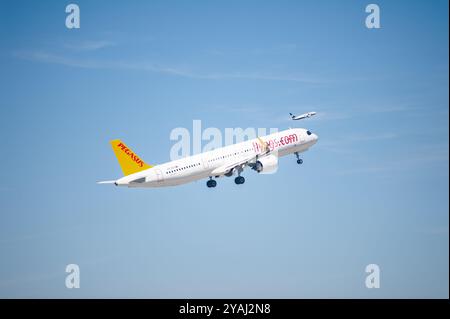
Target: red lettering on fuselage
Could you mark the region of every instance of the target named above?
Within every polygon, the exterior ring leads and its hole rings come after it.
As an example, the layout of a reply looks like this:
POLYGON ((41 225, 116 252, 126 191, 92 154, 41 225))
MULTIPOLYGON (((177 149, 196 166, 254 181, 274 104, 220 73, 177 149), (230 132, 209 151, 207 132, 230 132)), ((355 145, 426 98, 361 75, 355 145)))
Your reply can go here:
MULTIPOLYGON (((292 134, 284 136, 283 136, 279 139, 272 139, 267 142, 266 142, 268 146, 271 151, 276 148, 282 147, 293 143, 298 142, 298 138, 297 134, 292 134)), ((261 144, 257 142, 253 142, 253 148, 255 152, 259 152, 264 148, 261 144)))

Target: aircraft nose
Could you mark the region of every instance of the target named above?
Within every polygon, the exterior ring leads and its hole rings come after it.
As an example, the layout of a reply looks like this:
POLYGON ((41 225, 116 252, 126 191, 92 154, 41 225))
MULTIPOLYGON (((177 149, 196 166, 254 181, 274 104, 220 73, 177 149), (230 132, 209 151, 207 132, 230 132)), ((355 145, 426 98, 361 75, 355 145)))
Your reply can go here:
POLYGON ((318 135, 317 135, 313 133, 311 136, 312 136, 312 140, 314 141, 315 144, 317 142, 319 138, 318 135))

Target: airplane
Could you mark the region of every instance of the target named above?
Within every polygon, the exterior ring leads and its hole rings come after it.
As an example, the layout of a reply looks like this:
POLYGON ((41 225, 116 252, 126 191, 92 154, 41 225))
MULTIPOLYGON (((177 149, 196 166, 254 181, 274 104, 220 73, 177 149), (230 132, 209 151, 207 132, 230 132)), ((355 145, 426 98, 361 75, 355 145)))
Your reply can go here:
POLYGON ((244 184, 245 179, 241 174, 246 166, 261 174, 274 173, 278 167, 278 158, 290 154, 295 154, 298 164, 304 163, 299 154, 307 150, 318 141, 318 136, 307 129, 295 128, 286 130, 213 150, 154 166, 146 163, 134 152, 119 139, 109 141, 125 176, 115 180, 97 182, 101 184, 112 184, 134 188, 145 188, 171 186, 179 185, 202 179, 209 178, 206 184, 207 188, 214 188, 217 184, 216 179, 223 176, 230 177, 235 175, 235 184, 244 184))
POLYGON ((291 117, 292 120, 299 120, 312 117, 312 116, 316 115, 316 112, 310 112, 306 113, 296 116, 291 113, 289 113, 291 117))

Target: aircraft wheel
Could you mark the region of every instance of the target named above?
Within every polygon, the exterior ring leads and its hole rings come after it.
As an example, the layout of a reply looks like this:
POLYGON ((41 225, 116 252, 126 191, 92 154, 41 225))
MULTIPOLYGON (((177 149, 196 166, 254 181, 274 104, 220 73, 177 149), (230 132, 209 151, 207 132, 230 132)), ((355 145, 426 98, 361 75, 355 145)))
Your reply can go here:
POLYGON ((235 178, 235 183, 238 184, 243 184, 245 182, 245 178, 241 176, 239 176, 235 178))
POLYGON ((211 179, 212 180, 208 180, 206 184, 208 188, 212 188, 216 187, 217 183, 216 181, 211 179))
POLYGON ((303 162, 303 160, 302 159, 298 159, 297 162, 297 164, 302 164, 303 162))

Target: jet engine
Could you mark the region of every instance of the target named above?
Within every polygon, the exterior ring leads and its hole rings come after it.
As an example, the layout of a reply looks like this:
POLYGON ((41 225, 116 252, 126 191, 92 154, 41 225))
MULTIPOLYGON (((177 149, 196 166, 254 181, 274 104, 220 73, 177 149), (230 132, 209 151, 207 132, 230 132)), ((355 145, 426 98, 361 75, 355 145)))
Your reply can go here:
POLYGON ((253 169, 257 171, 259 173, 266 174, 273 173, 277 170, 278 166, 278 157, 274 155, 269 155, 256 160, 258 161, 254 164, 253 169))

